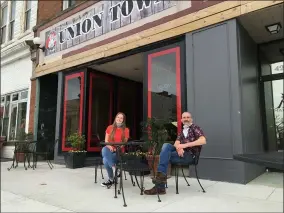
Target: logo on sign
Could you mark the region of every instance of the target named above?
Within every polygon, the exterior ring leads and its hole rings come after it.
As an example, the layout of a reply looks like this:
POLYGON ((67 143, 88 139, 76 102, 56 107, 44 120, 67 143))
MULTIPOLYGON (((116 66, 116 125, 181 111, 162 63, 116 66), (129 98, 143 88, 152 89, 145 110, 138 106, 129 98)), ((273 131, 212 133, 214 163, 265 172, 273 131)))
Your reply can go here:
POLYGON ((51 31, 48 36, 46 42, 46 48, 51 52, 55 52, 56 48, 56 41, 57 43, 56 38, 56 33, 55 31, 51 31))

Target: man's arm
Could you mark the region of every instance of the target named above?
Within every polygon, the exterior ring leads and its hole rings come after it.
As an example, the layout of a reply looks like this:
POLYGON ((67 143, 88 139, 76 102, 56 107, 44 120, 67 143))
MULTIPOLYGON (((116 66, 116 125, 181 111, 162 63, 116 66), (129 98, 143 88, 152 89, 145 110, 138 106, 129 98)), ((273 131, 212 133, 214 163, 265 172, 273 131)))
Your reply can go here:
POLYGON ((186 146, 183 148, 187 148, 197 146, 205 145, 206 143, 206 138, 204 136, 200 136, 197 140, 189 143, 183 144, 186 146))

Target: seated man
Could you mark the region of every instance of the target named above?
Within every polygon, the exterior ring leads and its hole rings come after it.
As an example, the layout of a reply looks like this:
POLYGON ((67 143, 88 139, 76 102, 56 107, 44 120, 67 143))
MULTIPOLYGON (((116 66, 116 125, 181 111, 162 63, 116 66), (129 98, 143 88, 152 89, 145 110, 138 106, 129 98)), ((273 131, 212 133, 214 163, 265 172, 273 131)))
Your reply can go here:
POLYGON ((149 195, 156 195, 158 190, 158 194, 166 194, 165 185, 167 182, 167 169, 169 163, 177 163, 188 164, 193 163, 194 159, 193 158, 192 153, 196 152, 196 147, 206 144, 206 140, 202 129, 198 126, 192 123, 192 118, 190 112, 183 112, 181 121, 183 124, 183 130, 178 136, 174 144, 174 145, 168 143, 164 143, 160 154, 160 160, 157 171, 158 171, 155 179, 153 179, 153 183, 157 185, 157 189, 155 186, 151 189, 145 190, 144 194, 149 195))

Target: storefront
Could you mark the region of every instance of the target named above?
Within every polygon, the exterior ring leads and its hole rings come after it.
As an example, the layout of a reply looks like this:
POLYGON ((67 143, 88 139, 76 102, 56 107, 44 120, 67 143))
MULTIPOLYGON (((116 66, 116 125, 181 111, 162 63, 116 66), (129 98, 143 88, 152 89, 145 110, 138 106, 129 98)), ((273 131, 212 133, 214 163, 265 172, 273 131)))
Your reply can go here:
POLYGON ((239 61, 244 57, 248 58, 246 62, 255 65, 250 70, 250 77, 256 79, 258 75, 257 48, 245 57, 246 45, 254 45, 248 41, 250 37, 236 18, 241 15, 270 6, 280 4, 276 2, 267 2, 261 5, 250 2, 152 1, 117 1, 115 5, 110 1, 100 1, 53 23, 39 29, 38 34, 45 43, 45 50, 39 52, 39 65, 35 71, 37 101, 35 125, 38 137, 42 136, 60 139, 54 150, 55 162, 63 163, 63 152, 70 150, 70 146, 66 141, 66 137, 77 130, 87 138, 86 147, 89 159, 99 154, 99 141, 104 139, 105 128, 112 123, 117 112, 122 111, 127 115, 127 124, 130 128, 132 140, 141 137, 139 123, 148 117, 172 118, 171 122, 177 122, 177 127, 173 126, 177 132, 181 130, 181 113, 187 110, 192 112, 195 122, 203 128, 207 136, 208 143, 204 149, 200 166, 202 178, 245 183, 256 177, 264 171, 263 167, 246 164, 232 160, 234 154, 249 151, 263 150, 262 137, 261 114, 258 103, 258 79, 246 85, 247 79, 245 65, 239 61), (251 121, 245 122, 247 116, 252 109, 256 110, 251 121), (246 94, 250 94, 250 104, 247 104, 246 94))

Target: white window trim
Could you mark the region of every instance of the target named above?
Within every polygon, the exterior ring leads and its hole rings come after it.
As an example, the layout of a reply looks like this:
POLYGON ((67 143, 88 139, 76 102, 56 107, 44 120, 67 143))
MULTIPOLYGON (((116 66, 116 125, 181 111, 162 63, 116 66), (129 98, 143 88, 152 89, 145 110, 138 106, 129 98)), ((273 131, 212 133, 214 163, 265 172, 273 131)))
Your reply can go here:
MULTIPOLYGON (((0 42, 1 44, 2 47, 2 45, 7 43, 9 39, 7 38, 9 38, 8 33, 9 35, 9 25, 8 27, 9 23, 8 25, 9 21, 9 5, 7 1, 5 1, 5 2, 1 4, 1 16, 0 18, 2 19, 2 14, 3 8, 7 7, 7 16, 6 18, 7 20, 5 24, 6 30, 5 38, 5 42, 3 43, 1 43, 2 41, 0 42)), ((1 32, 2 30, 2 21, 1 19, 0 25, 1 23, 1 32)))
POLYGON ((62 9, 64 10, 68 8, 69 7, 68 2, 68 0, 63 0, 63 8, 62 9))
MULTIPOLYGON (((28 108, 29 99, 29 95, 28 97, 24 99, 20 99, 21 95, 21 92, 28 91, 29 94, 29 88, 25 88, 27 89, 22 89, 14 92, 1 95, 2 98, 4 96, 6 100, 6 96, 9 95, 10 95, 9 116, 9 119, 7 133, 7 141, 10 141, 10 131, 11 113, 11 107, 14 103, 15 104, 17 105, 16 120, 16 124, 15 133, 14 133, 17 137, 17 129, 18 115, 18 111, 19 109, 18 104, 21 103, 26 102, 28 108), (15 94, 18 93, 18 100, 16 101, 12 101, 12 97, 14 93, 15 94)), ((27 126, 27 119, 28 109, 27 107, 26 118, 26 128, 27 126)), ((3 131, 3 127, 2 129, 0 135, 2 135, 3 131)), ((4 106, 4 112, 5 113, 5 109, 6 110, 4 106)), ((4 116, 6 114, 4 114, 2 115, 4 116)), ((3 124, 2 122, 2 128, 3 126, 3 124)))

